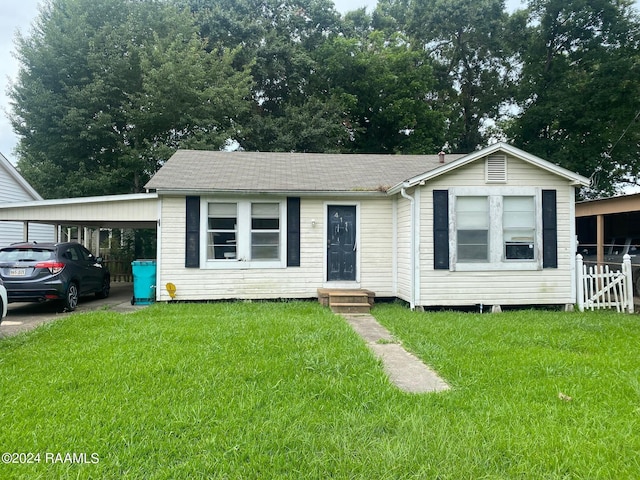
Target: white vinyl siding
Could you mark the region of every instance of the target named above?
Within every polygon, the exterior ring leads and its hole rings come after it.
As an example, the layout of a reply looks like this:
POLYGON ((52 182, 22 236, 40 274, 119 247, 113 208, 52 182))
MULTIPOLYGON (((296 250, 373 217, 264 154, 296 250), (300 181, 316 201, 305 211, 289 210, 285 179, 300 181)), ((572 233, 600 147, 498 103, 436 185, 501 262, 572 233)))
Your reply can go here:
POLYGON ((397 296, 403 300, 410 301, 411 297, 411 272, 413 267, 411 263, 411 204, 406 198, 398 197, 398 207, 397 220, 398 224, 397 231, 397 283, 397 296))
MULTIPOLYGON (((34 197, 31 193, 24 189, 12 175, 0 164, 0 203, 27 202, 41 199, 34 197)), ((0 222, 0 246, 4 246, 13 243, 25 240, 24 236, 25 232, 25 227, 23 222, 0 222)), ((55 230, 53 226, 36 223, 31 223, 28 227, 28 241, 49 242, 54 240, 55 230)))
POLYGON ((359 287, 373 291, 379 297, 388 297, 395 296, 394 259, 393 246, 395 242, 394 237, 395 230, 394 226, 393 199, 389 197, 375 197, 377 198, 359 200, 360 227, 359 240, 358 244, 360 263, 359 287))
POLYGON ((432 246, 433 228, 432 190, 450 190, 462 187, 492 187, 483 183, 485 176, 485 162, 475 162, 465 167, 427 183, 421 196, 421 282, 420 299, 415 303, 425 306, 494 305, 566 304, 573 303, 574 241, 574 232, 572 208, 575 191, 568 181, 525 162, 509 157, 508 161, 509 169, 508 184, 496 185, 496 188, 515 187, 521 192, 523 188, 552 189, 557 191, 557 216, 558 268, 523 270, 454 271, 433 269, 433 250, 432 246))
MULTIPOLYGON (((326 282, 326 232, 325 227, 326 204, 354 204, 353 198, 333 198, 329 201, 323 198, 300 198, 300 266, 281 268, 246 268, 247 262, 231 262, 235 267, 211 269, 185 268, 185 196, 161 196, 162 206, 161 230, 162 240, 158 254, 162 259, 157 274, 159 301, 168 301, 170 297, 164 286, 169 282, 176 285, 176 299, 191 300, 304 298, 313 298, 317 296, 317 289, 323 287, 326 282)), ((368 259, 361 262, 359 287, 374 291, 379 296, 395 296, 394 282, 393 237, 393 199, 388 197, 359 198, 360 225, 360 241, 358 245, 361 257, 368 259)), ((250 201, 268 203, 275 201, 265 196, 250 201)), ((279 228, 286 234, 286 224, 283 218, 279 228)))

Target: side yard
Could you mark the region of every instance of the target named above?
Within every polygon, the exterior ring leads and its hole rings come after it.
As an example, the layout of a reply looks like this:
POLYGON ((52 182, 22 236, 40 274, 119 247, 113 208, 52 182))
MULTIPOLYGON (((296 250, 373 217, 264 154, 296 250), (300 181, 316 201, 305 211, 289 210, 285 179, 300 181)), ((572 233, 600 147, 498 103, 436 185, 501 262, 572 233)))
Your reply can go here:
POLYGON ((103 311, 73 315, 22 335, 0 340, 0 392, 0 443, 3 456, 0 478, 119 478, 128 479, 225 478, 239 479, 288 478, 388 478, 636 478, 640 476, 640 370, 638 317, 605 312, 568 313, 529 311, 493 315, 412 312, 398 305, 378 305, 372 312, 405 346, 434 367, 454 387, 450 392, 420 395, 402 393, 387 381, 381 366, 344 320, 312 302, 268 303, 158 304, 129 315, 103 311))

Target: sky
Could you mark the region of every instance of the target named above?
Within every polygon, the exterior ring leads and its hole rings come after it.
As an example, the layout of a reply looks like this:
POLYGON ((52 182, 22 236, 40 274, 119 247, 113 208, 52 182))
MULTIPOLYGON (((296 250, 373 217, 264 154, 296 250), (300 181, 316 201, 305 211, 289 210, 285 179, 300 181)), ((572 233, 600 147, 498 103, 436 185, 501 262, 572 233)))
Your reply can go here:
MULTIPOLYGON (((42 0, 0 0, 0 154, 4 155, 11 163, 15 164, 17 160, 14 151, 17 144, 17 138, 14 133, 7 117, 9 109, 9 100, 7 96, 7 90, 11 82, 15 81, 19 68, 19 64, 13 55, 15 51, 14 40, 18 31, 23 35, 29 35, 32 24, 39 12, 39 6, 42 0)), ((364 7, 371 11, 375 8, 376 0, 335 0, 336 9, 342 13, 364 7)), ((521 0, 507 0, 508 10, 515 10, 521 6, 521 0)))

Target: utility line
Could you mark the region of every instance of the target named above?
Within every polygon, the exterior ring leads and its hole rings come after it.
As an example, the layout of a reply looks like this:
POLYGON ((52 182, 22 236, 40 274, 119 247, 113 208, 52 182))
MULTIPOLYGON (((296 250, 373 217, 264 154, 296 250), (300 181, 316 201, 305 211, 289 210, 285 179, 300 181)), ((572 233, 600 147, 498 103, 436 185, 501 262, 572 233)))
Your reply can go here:
POLYGON ((622 133, 618 140, 615 143, 611 148, 608 153, 609 158, 610 157, 612 152, 617 145, 623 138, 633 123, 637 121, 640 116, 640 111, 638 111, 634 118, 631 121, 622 133))

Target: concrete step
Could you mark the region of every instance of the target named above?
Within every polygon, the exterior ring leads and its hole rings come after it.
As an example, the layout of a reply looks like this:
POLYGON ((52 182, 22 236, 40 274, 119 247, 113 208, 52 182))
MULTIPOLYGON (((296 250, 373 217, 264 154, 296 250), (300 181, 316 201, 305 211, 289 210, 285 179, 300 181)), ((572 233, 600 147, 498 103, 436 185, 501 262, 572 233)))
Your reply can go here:
POLYGON ((360 289, 332 289, 320 288, 318 291, 318 300, 324 306, 330 307, 335 313, 370 313, 370 308, 374 302, 375 295, 372 291, 360 289))
POLYGON ((335 313, 348 313, 353 314, 358 313, 363 314, 370 313, 370 307, 369 303, 350 303, 332 302, 330 305, 331 310, 335 313))
POLYGON ((361 289, 341 289, 319 288, 317 289, 318 295, 318 299, 321 304, 328 307, 332 296, 340 301, 346 301, 349 297, 353 298, 357 297, 359 302, 366 298, 369 304, 373 306, 375 295, 375 293, 369 290, 361 289))

